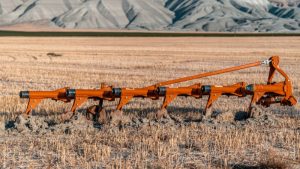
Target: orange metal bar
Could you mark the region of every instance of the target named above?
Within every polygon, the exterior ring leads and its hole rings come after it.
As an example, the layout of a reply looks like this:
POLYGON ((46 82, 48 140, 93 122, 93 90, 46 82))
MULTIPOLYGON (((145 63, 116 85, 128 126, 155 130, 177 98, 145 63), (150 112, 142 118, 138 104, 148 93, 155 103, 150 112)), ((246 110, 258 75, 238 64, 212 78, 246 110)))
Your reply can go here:
POLYGON ((201 97, 202 94, 201 89, 201 85, 193 87, 185 87, 171 88, 167 88, 166 91, 166 95, 170 95, 183 96, 188 96, 201 97))
POLYGON ((204 113, 205 115, 207 111, 218 98, 223 95, 232 96, 237 96, 241 97, 246 96, 246 84, 243 82, 242 82, 229 86, 216 86, 214 85, 209 87, 208 91, 204 91, 203 94, 204 96, 205 94, 209 95, 209 96, 205 109, 204 113))
MULTIPOLYGON (((153 86, 157 86, 155 87, 170 85, 172 84, 179 83, 183 82, 197 79, 210 76, 221 74, 229 72, 235 71, 252 67, 255 67, 261 65, 262 63, 263 62, 260 61, 256 62, 239 66, 232 67, 215 71, 204 73, 203 73, 196 75, 186 77, 172 80, 167 81, 158 83, 153 86)), ((151 87, 150 85, 149 87, 151 87)))
POLYGON ((149 93, 149 90, 145 88, 122 88, 122 96, 127 96, 142 97, 148 97, 150 93, 154 93, 152 92, 149 93))
POLYGON ((265 85, 263 84, 257 85, 253 85, 253 92, 260 92, 269 93, 267 92, 275 93, 279 95, 285 96, 285 92, 284 90, 285 86, 284 82, 280 82, 280 83, 269 84, 265 85))
POLYGON ((174 88, 165 87, 165 88, 163 92, 161 91, 157 93, 161 96, 164 96, 164 100, 161 108, 162 110, 167 108, 167 107, 176 97, 181 96, 192 96, 196 98, 200 98, 202 97, 202 93, 201 84, 197 84, 190 86, 186 87, 182 87, 174 88))
POLYGON ((23 98, 28 98, 29 100, 26 110, 26 111, 23 113, 28 115, 43 99, 50 99, 58 101, 69 102, 70 100, 71 99, 66 96, 66 92, 68 88, 64 88, 53 91, 21 91, 20 93, 20 97, 23 98))
POLYGON ((104 100, 108 100, 112 101, 116 98, 112 95, 112 86, 108 86, 104 84, 102 84, 100 89, 71 89, 67 91, 67 96, 75 99, 74 100, 71 110, 71 112, 75 112, 78 107, 79 107, 85 102, 89 99, 99 100, 102 105, 103 101, 104 100))

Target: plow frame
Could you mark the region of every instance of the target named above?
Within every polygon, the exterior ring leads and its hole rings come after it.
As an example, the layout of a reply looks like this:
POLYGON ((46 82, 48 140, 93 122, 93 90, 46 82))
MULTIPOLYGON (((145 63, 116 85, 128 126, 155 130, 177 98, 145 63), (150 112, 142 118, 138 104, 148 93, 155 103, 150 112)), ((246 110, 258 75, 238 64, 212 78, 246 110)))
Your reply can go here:
MULTIPOLYGON (((192 97, 198 99, 205 95, 209 97, 203 113, 205 115, 207 111, 218 98, 223 95, 230 96, 245 97, 249 95, 252 97, 248 112, 248 116, 251 117, 251 110, 254 104, 262 105, 266 107, 270 106, 272 104, 279 103, 284 106, 294 106, 297 102, 296 98, 292 95, 292 83, 288 76, 279 66, 279 56, 272 56, 270 59, 232 67, 214 71, 161 82, 157 83, 153 85, 141 88, 116 88, 102 83, 100 89, 76 89, 64 88, 53 91, 20 91, 20 98, 29 98, 29 100, 25 114, 29 114, 43 99, 50 99, 58 101, 69 102, 74 100, 70 111, 74 114, 77 109, 90 99, 99 101, 98 105, 88 108, 87 112, 98 116, 102 109, 104 100, 110 101, 119 100, 116 110, 121 111, 123 107, 133 99, 138 97, 143 98, 149 98, 153 100, 157 100, 163 96, 163 102, 161 106, 161 111, 165 110, 172 101, 179 96, 192 97), (226 86, 214 85, 203 85, 199 83, 184 87, 168 87, 171 85, 217 75, 249 68, 259 66, 261 65, 268 65, 270 69, 266 84, 246 84, 245 82, 241 82, 231 85, 226 86), (272 82, 276 71, 285 79, 281 82, 272 82)), ((158 118, 162 117, 162 114, 158 112, 156 117, 158 118)))

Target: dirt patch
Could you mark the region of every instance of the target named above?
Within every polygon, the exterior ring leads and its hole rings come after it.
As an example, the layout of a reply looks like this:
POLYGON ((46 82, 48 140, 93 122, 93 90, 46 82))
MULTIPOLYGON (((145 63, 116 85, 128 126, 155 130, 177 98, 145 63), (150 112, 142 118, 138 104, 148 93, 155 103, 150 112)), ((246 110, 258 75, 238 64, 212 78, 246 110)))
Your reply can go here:
POLYGON ((94 132, 106 126, 109 127, 115 127, 119 128, 126 125, 129 126, 134 126, 134 122, 130 118, 126 116, 120 111, 114 111, 116 112, 111 112, 107 120, 107 123, 103 124, 97 121, 89 120, 87 119, 85 114, 81 113, 77 113, 72 117, 68 114, 64 115, 70 119, 66 120, 52 120, 45 117, 37 116, 28 116, 20 115, 13 121, 7 121, 1 125, 0 132, 2 131, 5 132, 5 130, 9 132, 15 132, 25 134, 45 134, 49 132, 59 134, 64 134, 94 132))
POLYGON ((87 119, 85 114, 77 113, 68 120, 63 121, 61 120, 52 120, 45 117, 37 116, 31 116, 27 117, 22 115, 18 116, 15 121, 11 121, 5 122, 0 123, 0 134, 4 134, 6 131, 11 132, 15 132, 25 134, 44 134, 49 133, 64 134, 94 132, 103 128, 114 128, 117 130, 121 128, 138 128, 148 126, 157 126, 161 125, 172 126, 176 126, 196 124, 203 125, 215 126, 220 125, 229 125, 234 128, 238 127, 238 128, 242 127, 247 124, 260 125, 276 125, 278 121, 275 115, 265 112, 258 108, 253 110, 256 115, 252 118, 244 118, 246 112, 237 112, 234 117, 234 112, 218 112, 215 117, 207 118, 192 118, 195 120, 192 120, 189 118, 180 117, 172 114, 165 113, 165 116, 159 119, 151 118, 153 119, 136 117, 131 118, 127 116, 121 111, 114 111, 107 114, 106 123, 101 123, 101 121, 89 120, 87 119))
POLYGON ((38 118, 35 116, 28 117, 21 115, 17 117, 15 123, 14 122, 16 130, 21 133, 26 133, 30 131, 36 133, 43 133, 44 131, 48 126, 48 125, 42 118, 38 118))
POLYGON ((86 117, 81 114, 76 114, 70 119, 64 122, 46 119, 44 118, 46 117, 35 116, 31 116, 27 117, 23 115, 18 116, 15 121, 10 121, 6 122, 6 130, 10 132, 16 132, 25 134, 29 133, 34 134, 45 134, 49 132, 61 134, 65 134, 76 133, 86 131, 93 131, 100 127, 97 127, 93 125, 95 124, 91 121, 86 120, 86 117))
POLYGON ((131 123, 131 119, 129 117, 125 116, 123 112, 118 110, 116 111, 114 111, 110 113, 110 125, 116 126, 119 125, 124 125, 129 124, 131 123))

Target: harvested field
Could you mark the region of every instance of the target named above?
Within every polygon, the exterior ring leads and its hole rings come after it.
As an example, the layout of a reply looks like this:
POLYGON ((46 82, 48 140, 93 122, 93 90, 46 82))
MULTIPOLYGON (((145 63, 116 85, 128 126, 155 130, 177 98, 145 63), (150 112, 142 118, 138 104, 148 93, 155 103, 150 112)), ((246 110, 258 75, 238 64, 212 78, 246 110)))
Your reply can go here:
MULTIPOLYGON (((207 99, 177 98, 168 108, 168 113, 173 117, 157 121, 153 119, 163 100, 158 101, 135 99, 124 107, 125 120, 115 119, 119 122, 98 126, 86 120, 82 114, 88 106, 93 104, 92 100, 79 109, 76 117, 65 123, 60 122, 59 115, 71 108, 72 103, 66 104, 49 100, 42 102, 28 121, 19 116, 26 108, 27 100, 21 100, 18 95, 20 90, 52 90, 64 87, 79 88, 99 88, 101 81, 119 87, 142 87, 161 81, 266 59, 273 55, 281 56, 281 68, 286 71, 293 81, 295 97, 299 100, 300 92, 300 37, 229 37, 219 38, 215 37, 179 38, 145 38, 141 37, 123 38, 59 37, 53 38, 1 37, 0 43, 0 168, 235 168, 300 168, 300 109, 299 104, 294 107, 281 107, 275 104, 268 108, 257 107, 255 111, 256 117, 244 120, 242 117, 250 102, 250 98, 222 97, 213 105, 214 118, 197 121, 199 114, 205 106, 207 99)), ((267 79, 269 69, 263 66, 194 81, 206 84, 225 85, 244 81, 248 83, 264 83, 267 79)), ((109 112, 115 109, 117 102, 104 102, 105 109, 109 112)), ((183 85, 194 84, 190 82, 183 85)), ((275 80, 281 80, 278 76, 275 80)))

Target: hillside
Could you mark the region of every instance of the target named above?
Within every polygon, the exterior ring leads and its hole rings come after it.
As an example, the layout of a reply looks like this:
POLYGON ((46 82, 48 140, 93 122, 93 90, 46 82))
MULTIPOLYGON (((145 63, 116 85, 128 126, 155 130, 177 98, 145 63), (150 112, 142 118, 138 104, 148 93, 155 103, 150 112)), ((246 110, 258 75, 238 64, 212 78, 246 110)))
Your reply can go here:
POLYGON ((0 0, 0 26, 14 25, 22 23, 36 24, 45 26, 67 28, 93 29, 97 28, 106 29, 152 30, 159 30, 223 32, 300 32, 300 0, 199 0, 99 0, 0 0))

